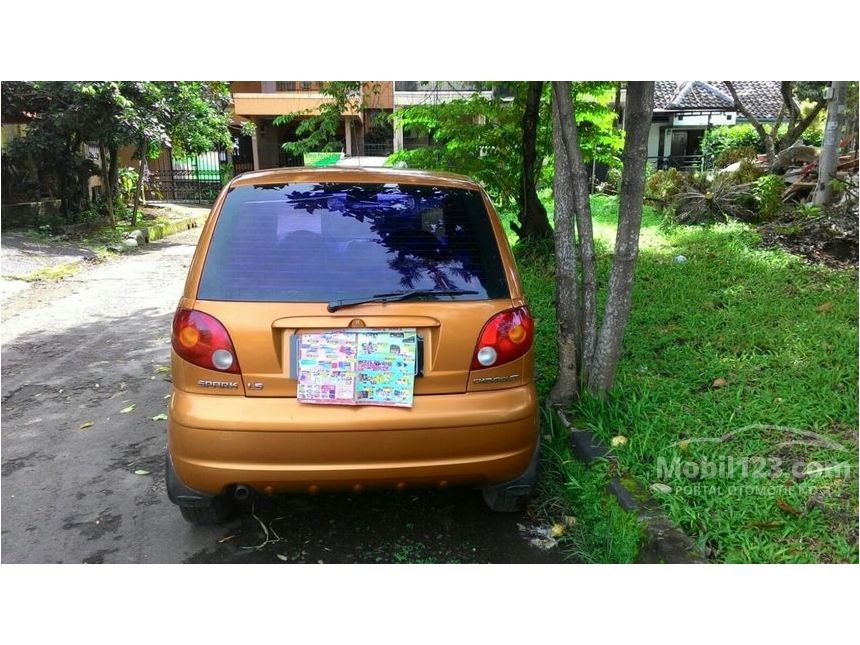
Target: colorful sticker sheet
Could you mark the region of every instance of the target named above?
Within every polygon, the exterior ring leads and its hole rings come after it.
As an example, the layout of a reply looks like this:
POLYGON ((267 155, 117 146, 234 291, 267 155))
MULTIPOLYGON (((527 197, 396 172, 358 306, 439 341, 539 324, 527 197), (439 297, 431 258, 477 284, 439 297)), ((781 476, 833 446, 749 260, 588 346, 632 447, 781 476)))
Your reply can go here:
POLYGON ((300 335, 298 363, 298 398, 300 402, 320 404, 365 405, 412 407, 417 351, 417 333, 415 329, 386 329, 382 330, 341 331, 300 335))

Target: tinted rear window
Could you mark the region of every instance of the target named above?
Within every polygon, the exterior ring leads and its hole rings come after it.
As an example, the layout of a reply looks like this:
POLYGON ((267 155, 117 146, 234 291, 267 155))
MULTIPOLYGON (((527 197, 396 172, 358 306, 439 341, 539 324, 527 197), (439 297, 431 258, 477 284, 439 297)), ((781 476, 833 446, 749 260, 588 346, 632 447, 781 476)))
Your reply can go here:
POLYGON ((237 187, 227 195, 209 247, 198 292, 199 299, 237 301, 324 301, 411 289, 460 289, 478 292, 472 295, 455 296, 459 299, 486 299, 510 297, 500 256, 487 212, 478 191, 397 184, 304 183, 298 184, 237 187))

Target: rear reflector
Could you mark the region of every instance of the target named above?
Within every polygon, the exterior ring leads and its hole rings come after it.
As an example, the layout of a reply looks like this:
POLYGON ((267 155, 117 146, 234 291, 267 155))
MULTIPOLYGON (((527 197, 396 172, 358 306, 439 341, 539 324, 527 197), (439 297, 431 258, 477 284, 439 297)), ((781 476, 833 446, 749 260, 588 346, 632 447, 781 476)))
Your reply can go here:
POLYGON ((172 346, 175 352, 183 359, 197 366, 222 372, 239 374, 240 370, 229 334, 224 326, 213 316, 199 311, 179 308, 176 313, 173 320, 172 346))
POLYGON ((533 330, 534 324, 527 307, 518 307, 501 312, 493 317, 485 324, 478 341, 472 363, 472 369, 477 370, 504 364, 523 356, 531 347, 533 340, 533 330))

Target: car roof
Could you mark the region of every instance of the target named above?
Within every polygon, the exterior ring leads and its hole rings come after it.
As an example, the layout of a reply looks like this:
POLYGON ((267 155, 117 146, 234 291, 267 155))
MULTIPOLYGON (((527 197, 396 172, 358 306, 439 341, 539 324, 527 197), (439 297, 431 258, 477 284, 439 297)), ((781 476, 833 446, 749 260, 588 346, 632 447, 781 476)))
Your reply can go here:
POLYGON ((341 183, 396 183, 439 186, 470 189, 480 189, 479 185, 468 177, 458 174, 439 171, 411 170, 388 168, 335 167, 294 167, 254 171, 241 174, 234 178, 230 185, 237 186, 290 183, 316 182, 320 181, 341 183))

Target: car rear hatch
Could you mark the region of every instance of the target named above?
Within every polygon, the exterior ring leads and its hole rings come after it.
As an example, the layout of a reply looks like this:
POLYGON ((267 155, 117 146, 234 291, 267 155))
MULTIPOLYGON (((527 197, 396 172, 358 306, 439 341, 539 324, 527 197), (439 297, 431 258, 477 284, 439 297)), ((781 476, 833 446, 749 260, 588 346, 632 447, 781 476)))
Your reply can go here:
POLYGON ((346 329, 360 330, 401 328, 416 329, 420 341, 414 395, 466 392, 477 341, 486 322, 499 312, 513 306, 495 230, 478 191, 425 185, 305 183, 238 187, 228 194, 220 213, 207 251, 194 308, 212 315, 225 326, 233 342, 246 396, 296 397, 296 340, 300 334, 346 329), (404 299, 385 303, 385 298, 402 298, 402 292, 412 292, 404 299))

